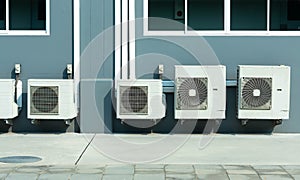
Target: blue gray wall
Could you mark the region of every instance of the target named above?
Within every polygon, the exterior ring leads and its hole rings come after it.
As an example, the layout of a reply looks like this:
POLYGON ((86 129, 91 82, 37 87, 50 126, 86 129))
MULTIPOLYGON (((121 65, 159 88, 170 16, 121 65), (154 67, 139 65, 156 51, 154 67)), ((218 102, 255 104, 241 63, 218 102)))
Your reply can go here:
MULTIPOLYGON (((298 60, 300 56, 300 37, 204 37, 208 44, 214 51, 218 58, 220 63, 227 66, 227 79, 236 79, 236 69, 238 64, 273 65, 277 65, 284 64, 292 67, 291 104, 290 119, 283 122, 283 125, 275 126, 273 121, 250 121, 247 126, 241 126, 240 121, 236 119, 236 87, 231 87, 227 88, 227 118, 223 121, 219 131, 221 133, 265 133, 278 132, 291 133, 300 132, 298 119, 300 112, 296 110, 300 97, 296 95, 300 90, 300 82, 296 80, 300 75, 298 68, 300 64, 298 60)), ((114 41, 113 37, 99 41, 99 52, 94 52, 100 61, 105 61, 105 64, 100 71, 96 70, 92 62, 81 62, 82 70, 87 71, 96 72, 98 76, 96 81, 88 80, 92 75, 88 73, 82 76, 85 80, 81 82, 81 98, 82 104, 87 104, 96 98, 96 108, 95 112, 87 106, 81 106, 81 128, 82 132, 103 132, 126 133, 167 133, 171 131, 177 122, 174 118, 173 111, 173 93, 167 93, 167 116, 156 125, 151 128, 145 129, 134 128, 122 123, 116 118, 112 105, 113 100, 111 100, 112 94, 110 90, 113 84, 113 55, 107 59, 101 56, 101 52, 108 46, 113 46, 108 41, 114 41), (89 96, 88 93, 96 93, 89 96)), ((155 37, 143 37, 136 41, 136 51, 137 55, 136 72, 138 78, 154 78, 157 64, 165 64, 166 77, 171 79, 174 75, 174 64, 197 64, 197 61, 188 53, 181 48, 171 43, 155 39, 155 37), (157 53, 173 58, 179 62, 173 63, 166 63, 161 59, 146 58, 148 53, 157 53)), ((113 24, 114 4, 109 0, 81 0, 81 49, 83 54, 89 43, 100 33, 113 24)), ((143 18, 143 1, 140 0, 136 2, 136 18, 143 18)), ((194 41, 199 37, 174 37, 173 39, 179 39, 189 43, 192 47, 194 41)), ((195 129, 194 133, 201 133, 206 125, 206 121, 199 121, 195 129)), ((139 38, 142 34, 142 27, 139 23, 136 30, 139 38)))
POLYGON ((51 36, 0 36, 0 47, 1 51, 0 56, 0 78, 6 79, 10 78, 14 78, 14 64, 19 62, 22 66, 21 80, 23 81, 23 109, 19 117, 14 120, 14 124, 11 128, 0 121, 0 131, 5 132, 9 131, 18 132, 60 132, 73 131, 71 127, 66 126, 63 121, 44 121, 39 125, 31 125, 30 121, 27 118, 27 80, 34 78, 42 78, 59 79, 66 78, 65 68, 67 64, 71 64, 73 60, 73 33, 72 14, 73 10, 72 5, 72 0, 51 0, 51 26, 51 36))
MULTIPOLYGON (((91 43, 95 38, 99 40, 97 45, 99 50, 94 52, 92 59, 104 61, 100 69, 91 61, 81 61, 81 68, 82 73, 81 92, 81 107, 80 126, 82 132, 104 132, 127 133, 147 133, 151 132, 164 133, 170 132, 177 122, 173 117, 173 94, 167 94, 167 101, 168 105, 167 116, 154 127, 146 129, 137 129, 124 124, 117 120, 112 105, 113 92, 111 90, 113 84, 114 64, 113 53, 105 52, 113 47, 114 37, 110 34, 104 35, 104 39, 96 37, 114 24, 114 5, 112 0, 81 0, 81 52, 83 56, 91 43), (96 109, 91 109, 89 105, 92 101, 96 109), (96 80, 91 80, 94 74, 96 74, 96 80)), ((0 36, 1 61, 0 70, 0 78, 13 78, 13 68, 15 63, 22 63, 21 79, 23 83, 24 93, 24 107, 19 118, 15 118, 14 125, 11 130, 15 132, 64 132, 69 130, 62 121, 45 122, 38 126, 32 125, 26 118, 27 109, 26 105, 27 87, 26 81, 30 78, 65 78, 65 70, 66 64, 71 63, 73 58, 72 19, 72 0, 51 0, 51 35, 31 37, 27 36, 0 36)), ((296 80, 300 75, 298 70, 300 53, 300 37, 204 37, 207 42, 215 52, 221 64, 227 65, 227 79, 236 79, 236 66, 240 64, 267 64, 272 65, 283 64, 292 66, 291 99, 291 106, 290 119, 274 129, 274 124, 270 121, 251 121, 247 126, 242 127, 236 117, 236 88, 232 87, 227 89, 227 118, 223 121, 219 133, 258 133, 283 132, 287 133, 300 132, 298 119, 300 113, 297 109, 300 98, 297 94, 300 90, 300 82, 296 80)), ((172 44, 156 40, 149 36, 141 40, 137 40, 136 48, 137 56, 137 77, 150 78, 155 77, 155 65, 145 67, 143 55, 149 53, 159 53, 176 58, 179 64, 197 64, 191 56, 172 44)), ((143 4, 141 0, 136 2, 136 12, 138 18, 143 16, 143 4)), ((194 133, 201 133, 206 123, 206 121, 199 121, 194 133)), ((171 77, 174 69, 173 65, 166 65, 167 75, 171 77)), ((198 37, 178 37, 189 43, 198 37)), ((0 122, 0 131, 8 131, 9 127, 0 122)), ((142 26, 137 26, 137 33, 141 33, 142 26)), ((165 63, 158 60, 157 63, 165 63)))

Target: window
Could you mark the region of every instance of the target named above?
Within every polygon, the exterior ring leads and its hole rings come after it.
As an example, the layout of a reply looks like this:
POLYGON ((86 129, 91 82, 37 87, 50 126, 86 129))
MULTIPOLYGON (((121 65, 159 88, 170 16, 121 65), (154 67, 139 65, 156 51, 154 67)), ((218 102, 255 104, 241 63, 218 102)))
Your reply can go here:
POLYGON ((149 30, 161 30, 163 31, 167 30, 171 31, 175 30, 184 30, 184 23, 185 25, 184 16, 184 1, 181 0, 176 2, 175 0, 149 0, 149 16, 153 18, 149 18, 149 30), (178 9, 176 12, 176 8, 178 9), (173 21, 168 21, 171 20, 173 21))
POLYGON ((5 22, 6 16, 6 0, 0 0, 0 30, 4 30, 6 26, 5 22))
POLYGON ((145 19, 144 24, 144 35, 187 35, 191 36, 196 35, 226 35, 265 36, 269 35, 282 36, 289 36, 291 35, 300 36, 300 0, 144 0, 144 15, 145 19))
POLYGON ((267 0, 231 0, 231 30, 251 30, 255 31, 260 30, 267 30, 267 0))
POLYGON ((0 0, 0 34, 3 35, 48 35, 50 30, 49 23, 50 18, 49 15, 49 6, 50 0, 0 0))
POLYGON ((224 1, 222 0, 188 0, 188 26, 190 29, 199 30, 224 30, 224 1))
POLYGON ((300 0, 271 0, 270 10, 271 22, 271 28, 270 26, 271 31, 299 31, 300 29, 300 0))

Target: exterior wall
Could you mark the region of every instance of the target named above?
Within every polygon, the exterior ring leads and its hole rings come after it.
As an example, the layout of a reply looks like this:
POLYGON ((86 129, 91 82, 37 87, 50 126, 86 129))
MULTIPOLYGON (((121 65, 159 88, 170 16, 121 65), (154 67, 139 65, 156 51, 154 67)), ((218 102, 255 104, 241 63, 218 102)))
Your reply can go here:
MULTIPOLYGON (((93 61, 81 61, 81 110, 80 122, 81 132, 118 133, 169 133, 177 122, 173 117, 173 94, 167 94, 167 117, 152 128, 144 129, 132 128, 116 119, 112 104, 112 99, 114 92, 110 91, 113 86, 114 62, 113 52, 108 57, 104 56, 106 49, 113 48, 114 36, 110 34, 98 39, 102 32, 114 25, 114 0, 81 0, 81 54, 84 55, 89 46, 95 39, 99 40, 98 49, 93 54, 92 58, 103 62, 100 71, 93 61), (96 108, 92 109, 90 105, 93 100, 96 108), (92 80, 93 74, 97 74, 96 80, 92 80)), ((73 126, 68 127, 61 121, 43 122, 38 126, 30 124, 26 117, 27 111, 27 78, 57 78, 61 79, 66 77, 65 70, 66 64, 71 63, 73 58, 72 0, 51 0, 51 36, 0 36, 1 61, 0 72, 0 78, 14 78, 13 68, 15 63, 22 64, 21 80, 23 81, 23 109, 19 118, 15 119, 11 129, 1 121, 0 126, 0 131, 6 132, 10 130, 14 132, 63 132, 73 130, 73 126)), ((227 88, 227 118, 222 123, 219 133, 267 133, 274 132, 293 133, 300 132, 298 119, 300 113, 297 109, 300 98, 297 94, 300 90, 300 82, 296 80, 300 75, 298 70, 300 53, 300 37, 204 37, 216 54, 221 64, 227 66, 227 79, 236 79, 236 66, 240 64, 274 65, 283 64, 292 66, 291 89, 291 104, 290 119, 286 121, 282 125, 275 127, 272 121, 252 121, 244 128, 236 118, 236 87, 227 88)), ((155 60, 141 57, 147 53, 160 53, 177 59, 179 64, 198 64, 187 52, 182 51, 179 47, 148 37, 136 41, 137 60, 136 69, 137 78, 154 78, 157 64, 165 62, 150 63, 147 67, 144 62, 155 60)), ((143 0, 136 0, 136 16, 139 18, 143 17, 143 0)), ((174 77, 174 66, 166 64, 165 68, 167 71, 165 76, 174 77)), ((207 121, 199 121, 194 133, 201 133, 207 121)), ((193 46, 192 42, 199 37, 173 37, 181 39, 193 46)), ((137 25, 137 35, 141 35, 143 26, 137 25)))
POLYGON ((73 59, 73 49, 72 10, 72 0, 51 0, 50 7, 51 13, 51 24, 50 22, 51 29, 50 36, 0 36, 0 47, 1 51, 0 58, 1 65, 0 66, 0 78, 5 79, 14 78, 14 64, 19 62, 22 66, 21 73, 21 79, 23 83, 23 108, 19 117, 14 120, 14 124, 11 128, 0 121, 0 131, 5 132, 9 131, 16 132, 59 132, 74 131, 73 126, 67 127, 63 121, 51 121, 43 122, 39 125, 31 125, 30 121, 27 118, 27 79, 38 78, 61 79, 67 77, 65 70, 67 64, 71 64, 73 59))
MULTIPOLYGON (((236 119, 236 87, 231 87, 227 88, 227 105, 226 120, 223 121, 219 131, 221 133, 269 133, 273 132, 292 133, 299 133, 300 131, 298 119, 300 112, 297 111, 297 103, 300 99, 297 95, 300 89, 300 83, 296 80, 300 72, 296 70, 300 63, 297 59, 300 57, 300 37, 203 37, 214 51, 221 63, 227 67, 227 79, 236 79, 236 73, 237 65, 242 64, 271 65, 285 64, 292 67, 291 92, 291 104, 290 119, 275 127, 273 121, 266 121, 262 120, 249 122, 247 126, 241 126, 240 121, 236 119)), ((173 115, 173 93, 167 93, 167 116, 152 128, 144 129, 137 129, 121 123, 121 121, 116 119, 115 113, 111 105, 111 101, 112 93, 110 89, 113 83, 113 62, 110 58, 98 74, 98 79, 94 82, 85 80, 81 82, 81 101, 84 101, 81 107, 81 132, 91 132, 138 133, 169 133, 177 123, 173 115), (93 99, 96 95, 97 110, 93 111, 83 105, 93 99), (95 91, 89 91, 87 86, 91 86, 95 83, 95 91), (95 95, 85 96, 88 92, 94 92, 95 95), (98 111, 102 118, 97 117, 98 111), (108 129, 105 129, 105 124, 108 129)), ((153 78, 158 64, 165 64, 166 77, 174 77, 174 64, 170 65, 156 59, 148 59, 144 55, 148 53, 160 53, 174 58, 179 61, 178 64, 197 64, 191 55, 181 49, 177 46, 149 37, 144 37, 136 41, 136 51, 137 55, 136 64, 136 72, 137 78, 153 78)), ((97 34, 110 27, 113 23, 113 12, 114 7, 112 1, 98 0, 81 0, 81 38, 82 52, 97 34)), ((136 18, 143 18, 143 0, 136 0, 136 18)), ((194 133, 201 133, 205 127, 206 121, 198 121, 194 133)), ((192 42, 189 45, 193 46, 193 42, 199 37, 175 37, 172 39, 180 39, 186 42, 192 42)), ((93 63, 80 62, 82 70, 88 68, 93 71, 93 63)), ((107 48, 107 42, 110 46, 108 37, 108 41, 102 40, 103 47, 99 46, 98 57, 103 49, 107 48)), ((136 30, 138 37, 142 36, 142 24, 137 24, 136 30)), ((90 76, 86 74, 81 76, 87 79, 90 76)))

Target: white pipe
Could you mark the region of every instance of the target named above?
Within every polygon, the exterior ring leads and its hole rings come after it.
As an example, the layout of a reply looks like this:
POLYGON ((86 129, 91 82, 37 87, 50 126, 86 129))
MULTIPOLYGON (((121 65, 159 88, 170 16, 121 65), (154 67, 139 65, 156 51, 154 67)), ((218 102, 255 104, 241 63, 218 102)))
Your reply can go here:
MULTIPOLYGON (((117 82, 117 80, 121 79, 121 0, 115 0, 115 82, 117 82)), ((116 84, 115 85, 116 87, 116 84)))
POLYGON ((79 97, 80 89, 79 91, 80 73, 80 0, 73 0, 74 20, 74 55, 73 53, 74 59, 74 82, 75 100, 75 104, 78 109, 79 107, 79 97))
POLYGON ((122 36, 122 44, 121 48, 122 54, 122 61, 121 59, 122 65, 121 63, 122 69, 122 79, 128 79, 128 55, 129 51, 128 46, 128 10, 128 0, 122 0, 122 36))
POLYGON ((135 0, 129 0, 129 79, 134 79, 136 78, 135 69, 135 59, 136 55, 135 46, 135 0))
POLYGON ((9 0, 6 0, 6 31, 10 30, 9 29, 9 0))

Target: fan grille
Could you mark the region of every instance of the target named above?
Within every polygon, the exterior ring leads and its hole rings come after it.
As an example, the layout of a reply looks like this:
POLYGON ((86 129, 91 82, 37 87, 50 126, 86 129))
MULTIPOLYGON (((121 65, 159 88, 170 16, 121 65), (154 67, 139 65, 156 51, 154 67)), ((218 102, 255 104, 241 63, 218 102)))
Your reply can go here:
POLYGON ((58 93, 58 86, 48 87, 42 87, 32 86, 30 87, 31 95, 31 114, 58 114, 58 106, 59 102, 58 93))
POLYGON ((243 78, 242 79, 242 95, 241 108, 244 109, 265 110, 269 110, 271 109, 272 89, 272 78, 249 78, 245 77, 243 78))
POLYGON ((120 87, 121 97, 120 110, 120 114, 140 114, 144 115, 148 114, 148 87, 146 86, 122 86, 120 87))
POLYGON ((177 105, 176 109, 181 110, 206 110, 208 105, 207 99, 208 95, 207 85, 208 83, 208 79, 206 78, 178 78, 177 81, 177 105))

